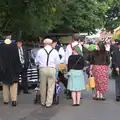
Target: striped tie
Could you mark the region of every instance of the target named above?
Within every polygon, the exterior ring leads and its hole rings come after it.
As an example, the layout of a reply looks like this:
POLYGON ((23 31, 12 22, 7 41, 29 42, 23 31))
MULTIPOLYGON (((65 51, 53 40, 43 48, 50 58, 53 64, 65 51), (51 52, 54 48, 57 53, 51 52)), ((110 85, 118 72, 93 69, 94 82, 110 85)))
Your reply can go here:
POLYGON ((23 65, 25 61, 24 62, 24 57, 23 53, 22 48, 19 48, 20 54, 20 60, 23 65))

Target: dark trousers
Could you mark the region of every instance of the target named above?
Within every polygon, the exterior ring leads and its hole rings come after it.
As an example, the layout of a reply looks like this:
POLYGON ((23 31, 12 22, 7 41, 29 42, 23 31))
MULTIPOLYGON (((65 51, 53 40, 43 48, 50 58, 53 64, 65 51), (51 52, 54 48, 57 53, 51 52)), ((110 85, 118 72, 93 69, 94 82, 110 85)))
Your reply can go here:
POLYGON ((53 98, 53 101, 56 101, 56 94, 57 96, 56 91, 56 84, 55 86, 55 90, 53 98))
MULTIPOLYGON (((68 80, 65 78, 63 73, 59 71, 58 78, 59 78, 59 82, 63 83, 63 84, 66 90, 67 88, 68 80)), ((55 86, 54 99, 55 101, 56 95, 56 86, 55 86)))
POLYGON ((115 78, 116 80, 116 76, 118 76, 117 72, 116 71, 115 65, 113 63, 112 65, 112 78, 115 78))
POLYGON ((120 97, 120 76, 119 74, 116 78, 115 83, 116 93, 116 97, 120 97))
POLYGON ((58 76, 60 83, 61 81, 66 89, 67 89, 68 80, 65 78, 63 73, 61 72, 59 72, 58 76))
POLYGON ((23 92, 28 92, 28 86, 27 73, 27 69, 26 68, 22 68, 21 77, 21 83, 22 84, 18 83, 18 92, 22 92, 20 91, 23 90, 23 92))
POLYGON ((67 90, 68 81, 69 80, 65 78, 63 73, 61 72, 60 71, 58 76, 61 83, 62 82, 66 90, 65 91, 66 95, 69 97, 71 97, 71 91, 67 90))

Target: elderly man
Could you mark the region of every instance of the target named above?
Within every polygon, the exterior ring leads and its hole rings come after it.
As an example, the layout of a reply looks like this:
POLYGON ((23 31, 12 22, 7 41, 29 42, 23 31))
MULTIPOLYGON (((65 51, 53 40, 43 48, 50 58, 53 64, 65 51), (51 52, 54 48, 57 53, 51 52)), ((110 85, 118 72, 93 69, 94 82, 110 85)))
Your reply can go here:
POLYGON ((21 71, 21 67, 19 57, 18 50, 16 44, 12 43, 13 42, 9 39, 7 39, 3 42, 5 43, 0 44, 0 80, 2 81, 3 85, 3 94, 4 104, 8 104, 9 102, 9 95, 11 95, 12 106, 16 106, 17 96, 17 88, 18 76, 21 71))
POLYGON ((44 48, 40 49, 37 54, 35 60, 35 62, 38 66, 39 64, 40 82, 40 89, 41 99, 41 103, 44 107, 46 104, 46 107, 51 107, 53 102, 53 98, 55 86, 56 78, 56 68, 57 66, 60 62, 59 54, 58 54, 57 50, 55 50, 52 46, 53 41, 50 39, 46 38, 43 42, 44 44, 44 48), (47 97, 46 95, 47 92, 47 97))

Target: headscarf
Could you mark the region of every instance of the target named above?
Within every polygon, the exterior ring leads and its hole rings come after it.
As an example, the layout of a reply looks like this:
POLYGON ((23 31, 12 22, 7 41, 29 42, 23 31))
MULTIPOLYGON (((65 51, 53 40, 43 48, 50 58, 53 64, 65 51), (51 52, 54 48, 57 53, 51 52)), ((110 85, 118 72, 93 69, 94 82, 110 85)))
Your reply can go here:
POLYGON ((74 46, 73 49, 79 54, 83 56, 83 54, 79 46, 74 46))

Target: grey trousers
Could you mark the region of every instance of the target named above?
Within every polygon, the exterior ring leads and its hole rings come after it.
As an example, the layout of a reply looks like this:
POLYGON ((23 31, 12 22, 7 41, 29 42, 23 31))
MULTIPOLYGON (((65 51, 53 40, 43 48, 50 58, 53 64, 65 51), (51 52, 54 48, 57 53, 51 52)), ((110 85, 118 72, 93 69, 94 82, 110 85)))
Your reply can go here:
POLYGON ((120 95, 120 76, 117 76, 115 82, 116 93, 116 97, 119 97, 120 95))

